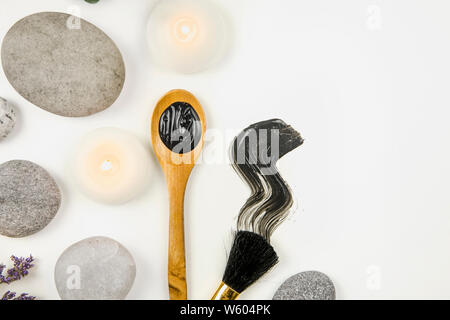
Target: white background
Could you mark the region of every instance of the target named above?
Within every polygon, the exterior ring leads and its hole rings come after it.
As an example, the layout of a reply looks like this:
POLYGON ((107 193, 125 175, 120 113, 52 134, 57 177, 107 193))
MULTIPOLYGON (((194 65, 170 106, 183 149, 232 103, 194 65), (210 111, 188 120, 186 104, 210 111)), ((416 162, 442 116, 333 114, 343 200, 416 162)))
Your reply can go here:
MULTIPOLYGON (((163 175, 151 150, 150 137, 150 117, 157 100, 170 89, 186 88, 198 97, 206 111, 209 129, 241 129, 257 121, 279 117, 298 129, 305 138, 305 144, 280 161, 280 171, 291 186, 297 200, 297 212, 274 233, 273 242, 281 261, 274 270, 242 295, 241 299, 270 299, 280 284, 291 275, 305 270, 318 270, 330 275, 336 286, 338 299, 450 298, 450 262, 448 246, 450 241, 450 131, 449 126, 450 86, 450 2, 446 0, 419 1, 405 0, 218 0, 232 26, 233 44, 227 57, 222 63, 206 72, 188 76, 169 73, 154 66, 149 56, 146 43, 146 23, 155 0, 101 0, 98 4, 90 5, 81 0, 3 0, 0 12, 0 39, 19 18, 41 11, 68 11, 73 4, 81 8, 81 16, 104 30, 118 45, 126 61, 127 77, 122 95, 112 107, 101 113, 82 119, 63 118, 34 107, 15 92, 1 72, 0 79, 0 96, 10 100, 19 108, 20 124, 9 138, 0 143, 0 162, 15 159, 31 160, 46 168, 56 179, 62 190, 64 199, 59 213, 49 226, 35 235, 21 239, 0 238, 0 261, 6 262, 10 254, 23 255, 33 253, 37 258, 36 267, 28 278, 1 290, 27 291, 43 299, 59 299, 53 277, 54 265, 61 252, 72 243, 94 235, 110 236, 125 245, 137 262, 137 277, 128 299, 168 299, 167 280, 168 197, 163 175), (147 145, 153 164, 152 184, 144 195, 123 206, 109 206, 93 202, 78 192, 67 171, 71 151, 84 133, 101 126, 116 126, 133 132, 147 145)), ((236 216, 250 191, 226 163, 197 165, 188 186, 185 211, 186 218, 189 298, 209 299, 221 278, 236 216)), ((215 145, 208 143, 205 153, 215 145)))

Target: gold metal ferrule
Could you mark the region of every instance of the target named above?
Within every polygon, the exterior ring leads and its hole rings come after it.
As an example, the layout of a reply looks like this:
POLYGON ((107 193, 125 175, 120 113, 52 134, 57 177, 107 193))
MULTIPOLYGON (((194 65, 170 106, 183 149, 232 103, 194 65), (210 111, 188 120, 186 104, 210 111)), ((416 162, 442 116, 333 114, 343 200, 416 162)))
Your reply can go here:
POLYGON ((239 293, 227 285, 223 282, 221 282, 221 283, 211 300, 235 300, 239 297, 240 293, 239 293))

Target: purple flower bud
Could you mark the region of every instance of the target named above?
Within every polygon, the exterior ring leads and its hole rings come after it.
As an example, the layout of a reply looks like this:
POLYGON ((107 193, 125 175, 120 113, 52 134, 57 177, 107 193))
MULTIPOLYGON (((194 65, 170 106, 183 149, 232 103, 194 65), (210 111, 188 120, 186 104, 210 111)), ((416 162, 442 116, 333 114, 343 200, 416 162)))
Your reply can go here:
MULTIPOLYGON (((29 269, 35 265, 31 263, 35 260, 34 259, 31 254, 28 258, 18 257, 12 255, 10 258, 13 263, 13 267, 7 270, 5 276, 4 273, 6 266, 0 263, 0 284, 4 283, 9 284, 14 281, 19 280, 29 274, 29 269)), ((37 298, 31 296, 26 293, 23 293, 17 297, 15 292, 7 291, 1 298, 0 300, 33 300, 37 298)))

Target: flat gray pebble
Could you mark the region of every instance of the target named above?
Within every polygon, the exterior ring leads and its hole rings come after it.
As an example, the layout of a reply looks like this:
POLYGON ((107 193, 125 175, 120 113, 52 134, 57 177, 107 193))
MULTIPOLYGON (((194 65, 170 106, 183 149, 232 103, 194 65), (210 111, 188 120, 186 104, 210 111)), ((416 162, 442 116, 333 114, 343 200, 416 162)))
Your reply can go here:
POLYGON ((14 24, 4 37, 1 53, 2 64, 7 78, 13 87, 26 99, 35 105, 54 114, 70 117, 88 116, 101 111, 111 106, 121 93, 125 78, 125 68, 123 59, 119 50, 112 40, 102 31, 92 24, 82 19, 64 13, 52 12, 41 12, 26 17, 14 24))
POLYGON ((327 275, 317 271, 308 271, 306 272, 299 273, 287 279, 276 292, 272 300, 336 300, 335 288, 333 283, 327 275))
POLYGON ((55 181, 46 170, 36 164, 29 161, 21 160, 13 160, 0 165, 0 234, 9 237, 24 237, 35 233, 41 230, 49 224, 58 212, 61 202, 61 193, 55 181))
POLYGON ((112 239, 105 237, 93 237, 78 242, 69 247, 62 253, 57 262, 55 268, 55 281, 57 289, 62 300, 120 300, 125 299, 134 282, 136 273, 136 266, 133 258, 127 249, 118 242, 112 239))
POLYGON ((11 132, 15 126, 16 122, 16 118, 17 118, 14 107, 6 100, 0 97, 0 141, 7 137, 11 132))

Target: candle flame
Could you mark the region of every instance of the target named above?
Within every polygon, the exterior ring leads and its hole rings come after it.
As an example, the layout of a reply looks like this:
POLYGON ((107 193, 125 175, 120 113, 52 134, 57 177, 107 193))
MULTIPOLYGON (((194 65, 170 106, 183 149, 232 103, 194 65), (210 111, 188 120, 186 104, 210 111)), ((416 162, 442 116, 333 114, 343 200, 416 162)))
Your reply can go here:
POLYGON ((190 18, 182 18, 178 20, 177 20, 174 26, 174 33, 177 40, 183 42, 189 42, 193 41, 196 37, 198 32, 198 26, 195 20, 190 18))
POLYGON ((105 172, 108 171, 110 171, 113 167, 113 165, 111 161, 109 160, 105 160, 101 165, 101 170, 105 172))

